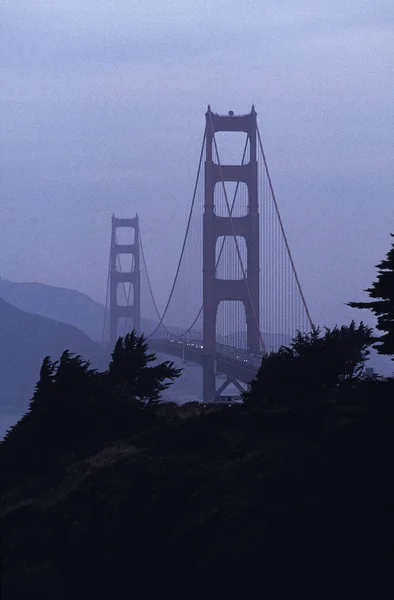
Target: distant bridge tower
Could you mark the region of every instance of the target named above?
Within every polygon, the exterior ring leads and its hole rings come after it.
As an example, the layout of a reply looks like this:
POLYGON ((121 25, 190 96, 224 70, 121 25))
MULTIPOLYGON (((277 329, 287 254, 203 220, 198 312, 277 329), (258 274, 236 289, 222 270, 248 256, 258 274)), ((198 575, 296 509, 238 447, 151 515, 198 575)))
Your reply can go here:
POLYGON ((118 323, 121 318, 132 320, 132 328, 139 332, 140 330, 140 266, 139 243, 139 224, 138 215, 134 218, 116 218, 113 214, 112 219, 112 228, 110 258, 110 342, 113 347, 118 337, 118 323), (116 232, 117 228, 126 228, 134 230, 134 238, 133 243, 125 244, 118 244, 116 232), (132 255, 130 271, 123 271, 119 268, 121 255, 132 255), (125 305, 118 304, 118 291, 120 285, 124 287, 125 305), (133 294, 129 298, 126 289, 126 282, 132 287, 133 294))
POLYGON ((241 301, 245 308, 247 331, 247 342, 249 351, 256 354, 260 353, 259 312, 259 279, 260 263, 259 240, 258 166, 256 153, 257 131, 256 113, 253 106, 249 114, 240 116, 230 113, 225 116, 212 113, 209 106, 206 115, 205 182, 203 228, 203 395, 204 401, 212 401, 233 380, 229 380, 216 391, 215 359, 216 347, 216 326, 218 306, 221 301, 241 301), (247 259, 245 267, 246 279, 220 279, 216 277, 216 246, 219 236, 239 236, 245 238, 247 259), (242 182, 246 184, 248 192, 248 204, 247 213, 242 217, 219 216, 215 214, 214 197, 215 185, 223 185, 223 182, 242 182), (217 162, 214 133, 223 132, 245 132, 249 139, 249 163, 234 165, 222 165, 217 162))

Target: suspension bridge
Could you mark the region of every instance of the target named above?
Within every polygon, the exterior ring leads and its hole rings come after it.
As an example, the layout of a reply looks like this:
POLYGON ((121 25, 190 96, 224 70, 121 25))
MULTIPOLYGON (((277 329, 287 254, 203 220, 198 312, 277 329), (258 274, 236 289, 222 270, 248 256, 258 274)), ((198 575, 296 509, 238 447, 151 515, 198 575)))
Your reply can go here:
MULTIPOLYGON (((152 349, 201 366, 203 371, 203 398, 206 403, 217 399, 231 383, 240 390, 257 374, 263 355, 289 342, 297 331, 310 331, 311 319, 286 236, 269 172, 254 107, 249 114, 236 115, 231 111, 226 115, 216 114, 208 106, 198 165, 183 242, 168 298, 163 309, 159 309, 152 285, 143 245, 139 218, 112 218, 112 229, 105 315, 109 311, 109 340, 112 345, 121 333, 134 329, 145 334, 152 349), (228 134, 242 140, 239 157, 231 164, 220 159, 228 134), (125 242, 119 234, 126 231, 131 234, 125 242)), ((107 329, 104 322, 103 339, 107 329)))

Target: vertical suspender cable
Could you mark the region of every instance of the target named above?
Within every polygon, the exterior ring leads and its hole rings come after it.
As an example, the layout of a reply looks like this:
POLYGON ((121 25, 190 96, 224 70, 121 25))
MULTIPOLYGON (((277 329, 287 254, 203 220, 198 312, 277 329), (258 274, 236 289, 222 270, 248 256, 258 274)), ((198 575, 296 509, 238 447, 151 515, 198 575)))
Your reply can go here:
POLYGON ((283 225, 283 224, 274 192, 271 179, 268 168, 260 134, 259 128, 257 126, 257 131, 259 143, 268 179, 269 185, 277 216, 278 216, 280 227, 285 243, 287 251, 290 261, 293 273, 296 280, 298 290, 301 296, 304 308, 308 319, 308 323, 311 328, 313 323, 309 312, 300 282, 298 276, 293 259, 283 225))

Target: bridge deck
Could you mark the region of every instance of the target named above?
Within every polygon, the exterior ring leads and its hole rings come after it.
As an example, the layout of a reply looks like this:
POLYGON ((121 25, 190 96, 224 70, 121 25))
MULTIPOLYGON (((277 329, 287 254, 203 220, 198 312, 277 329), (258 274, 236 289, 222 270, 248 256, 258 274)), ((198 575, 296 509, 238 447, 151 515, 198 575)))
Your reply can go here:
MULTIPOLYGON (((216 374, 223 374, 227 377, 232 378, 244 383, 249 383, 256 376, 261 363, 261 357, 253 355, 242 350, 227 346, 218 346, 216 354, 216 374)), ((180 341, 174 340, 151 338, 148 342, 153 351, 167 354, 182 359, 186 362, 190 362, 202 366, 204 356, 203 347, 200 342, 189 341, 184 343, 180 341)))

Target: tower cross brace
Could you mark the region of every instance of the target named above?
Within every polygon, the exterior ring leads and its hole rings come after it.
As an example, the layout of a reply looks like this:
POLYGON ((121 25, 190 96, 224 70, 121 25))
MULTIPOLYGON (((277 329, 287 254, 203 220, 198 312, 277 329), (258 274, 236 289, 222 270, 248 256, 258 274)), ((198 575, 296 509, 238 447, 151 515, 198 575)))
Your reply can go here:
POLYGON ((260 350, 259 315, 260 297, 259 285, 260 267, 259 234, 258 177, 258 168, 256 152, 257 142, 257 128, 256 113, 253 106, 250 114, 239 116, 231 112, 227 115, 214 114, 209 107, 206 115, 204 203, 203 227, 203 400, 209 403, 217 396, 215 365, 216 343, 216 323, 219 303, 223 301, 239 301, 243 303, 246 317, 248 351, 258 354, 260 350), (247 252, 246 279, 219 279, 216 275, 216 246, 219 236, 235 236, 245 238, 247 252), (214 133, 223 131, 228 132, 245 132, 249 140, 249 163, 237 165, 221 165, 214 161, 214 133), (216 184, 221 186, 224 182, 242 182, 246 184, 248 193, 248 205, 246 215, 239 217, 221 216, 215 215, 214 193, 216 184))

